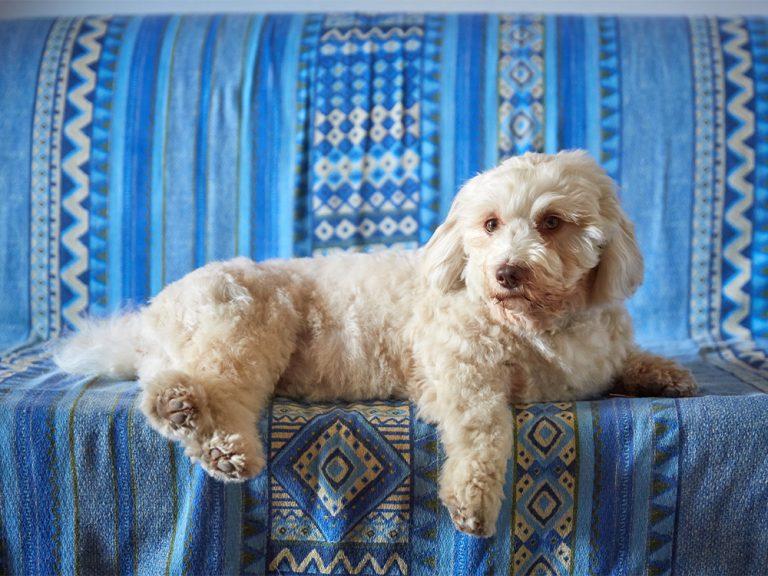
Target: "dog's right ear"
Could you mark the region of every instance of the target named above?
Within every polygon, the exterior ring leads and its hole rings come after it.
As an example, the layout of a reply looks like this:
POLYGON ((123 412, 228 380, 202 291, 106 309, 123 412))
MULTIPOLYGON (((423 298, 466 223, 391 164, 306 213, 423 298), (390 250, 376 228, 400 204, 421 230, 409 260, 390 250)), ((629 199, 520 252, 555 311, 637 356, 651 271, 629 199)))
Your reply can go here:
POLYGON ((461 194, 461 190, 454 200, 447 218, 436 230, 426 245, 424 251, 424 271, 428 285, 447 293, 464 287, 464 282, 462 276, 466 258, 463 247, 458 218, 458 214, 461 194))

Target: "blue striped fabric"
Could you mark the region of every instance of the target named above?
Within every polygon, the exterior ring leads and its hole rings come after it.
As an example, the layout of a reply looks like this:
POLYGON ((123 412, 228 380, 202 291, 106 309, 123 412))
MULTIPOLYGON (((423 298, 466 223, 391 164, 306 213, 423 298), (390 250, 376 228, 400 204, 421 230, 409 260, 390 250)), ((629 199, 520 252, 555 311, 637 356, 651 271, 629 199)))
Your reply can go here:
POLYGON ((0 573, 19 574, 625 574, 760 574, 768 563, 763 527, 768 523, 767 397, 768 268, 768 20, 757 18, 636 18, 516 15, 289 15, 285 14, 87 18, 0 22, 0 257, 0 500, 0 573), (87 380, 56 372, 49 358, 49 341, 79 326, 83 313, 105 314, 144 302, 166 284, 207 261, 241 255, 259 259, 416 245, 427 241, 463 180, 511 155, 573 147, 587 148, 620 183, 622 202, 634 220, 648 269, 645 283, 630 304, 640 340, 649 348, 677 357, 693 371, 705 394, 694 399, 624 399, 514 407, 515 445, 497 537, 486 541, 458 534, 438 500, 436 480, 442 456, 435 429, 416 419, 410 406, 398 402, 313 407, 277 398, 262 423, 271 466, 257 478, 241 486, 210 480, 174 446, 151 431, 136 406, 136 383, 87 380), (330 522, 318 522, 318 495, 294 480, 286 461, 330 422, 341 422, 390 470, 330 522))

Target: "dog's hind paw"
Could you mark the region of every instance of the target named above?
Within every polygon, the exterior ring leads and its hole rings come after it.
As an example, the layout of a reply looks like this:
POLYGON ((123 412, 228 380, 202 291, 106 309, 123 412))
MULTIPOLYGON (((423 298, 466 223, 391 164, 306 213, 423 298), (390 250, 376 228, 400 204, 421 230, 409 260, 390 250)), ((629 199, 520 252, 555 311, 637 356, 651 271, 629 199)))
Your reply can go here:
POLYGON ((265 460, 259 445, 252 441, 248 441, 239 434, 228 434, 220 432, 214 432, 213 436, 207 441, 203 443, 200 459, 201 464, 208 474, 219 480, 233 482, 244 481, 257 475, 265 467, 265 460))
POLYGON ((211 429, 210 416, 207 410, 206 398, 200 387, 195 385, 186 374, 176 371, 167 371, 161 373, 148 382, 144 382, 144 392, 142 400, 142 410, 147 416, 154 427, 168 437, 186 442, 207 433, 211 429))
POLYGON ((173 430, 181 435, 186 436, 193 434, 197 429, 200 415, 197 400, 191 390, 185 388, 173 387, 162 391, 156 398, 156 410, 158 415, 165 420, 168 426, 173 430))

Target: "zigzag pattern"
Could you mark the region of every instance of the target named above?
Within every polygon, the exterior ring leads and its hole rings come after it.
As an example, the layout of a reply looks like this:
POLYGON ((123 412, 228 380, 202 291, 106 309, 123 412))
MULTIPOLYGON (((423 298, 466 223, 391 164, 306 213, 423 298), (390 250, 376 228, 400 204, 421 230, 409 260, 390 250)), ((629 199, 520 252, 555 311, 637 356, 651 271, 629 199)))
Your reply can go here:
POLYGON ((343 32, 339 28, 334 27, 323 34, 321 41, 333 40, 345 42, 351 40, 368 40, 372 38, 381 39, 385 40, 394 38, 401 39, 406 39, 414 35, 421 35, 422 30, 420 26, 410 26, 412 27, 392 28, 386 31, 379 28, 373 28, 366 31, 359 28, 352 28, 343 32))
POLYGON ((339 551, 329 563, 325 563, 317 550, 313 550, 305 557, 301 561, 297 561, 290 550, 284 549, 270 562, 269 569, 279 573, 287 568, 293 573, 306 573, 309 568, 313 568, 312 573, 328 574, 337 573, 337 568, 343 567, 346 574, 359 574, 365 571, 372 570, 376 575, 397 574, 407 575, 407 565, 400 555, 395 553, 388 557, 385 563, 381 565, 371 554, 366 553, 358 563, 354 564, 343 551, 339 551), (392 571, 394 566, 398 571, 392 571))
POLYGON ((81 81, 68 96, 68 102, 79 112, 65 125, 64 132, 73 148, 64 160, 62 169, 73 182, 73 188, 63 201, 62 206, 72 218, 72 222, 62 237, 62 246, 68 251, 72 258, 61 270, 62 281, 72 293, 71 299, 62 305, 62 314, 65 321, 72 327, 78 327, 81 322, 80 314, 86 310, 88 303, 88 286, 80 276, 88 270, 88 248, 82 241, 83 236, 89 229, 89 214, 81 203, 88 197, 90 184, 89 175, 81 169, 90 157, 90 139, 85 129, 92 121, 93 107, 88 97, 95 88, 96 75, 90 66, 98 61, 101 51, 101 45, 98 41, 106 32, 107 25, 104 19, 91 18, 86 21, 91 30, 79 36, 78 43, 85 51, 72 64, 72 71, 78 75, 81 81))
MULTIPOLYGON (((689 22, 691 38, 694 76, 696 133, 693 218, 692 227, 690 321, 691 333, 708 361, 761 389, 766 389, 766 378, 768 374, 768 357, 751 339, 750 333, 745 339, 737 340, 738 346, 721 339, 721 315, 723 295, 722 268, 723 259, 722 250, 726 177, 725 90, 725 73, 718 21, 714 18, 692 18, 689 22)), ((737 328, 744 335, 744 326, 737 328)))
POLYGON ((654 400, 651 404, 654 425, 653 440, 653 463, 648 526, 648 574, 654 576, 664 576, 672 573, 672 557, 678 480, 679 438, 679 431, 676 408, 673 400, 654 400))
POLYGON ((754 115, 748 106, 754 96, 754 85, 748 73, 751 68, 751 55, 747 47, 748 35, 742 19, 736 19, 723 24, 722 30, 732 36, 723 46, 724 53, 731 56, 736 62, 727 72, 727 78, 736 91, 727 104, 727 111, 738 127, 727 139, 728 150, 737 160, 738 164, 730 171, 727 180, 730 190, 740 198, 728 208, 725 218, 736 235, 724 249, 724 256, 736 271, 735 276, 724 285, 724 292, 735 308, 724 320, 723 329, 728 337, 748 339, 751 335, 749 328, 743 325, 750 312, 750 294, 744 289, 751 277, 751 259, 742 253, 751 244, 752 222, 747 213, 754 201, 754 188, 749 178, 754 170, 754 150, 745 142, 754 134, 754 115))
POLYGON ((621 85, 618 32, 618 20, 614 17, 600 17, 598 21, 599 31, 599 53, 600 103, 601 163, 610 176, 617 182, 620 176, 621 140, 621 85))

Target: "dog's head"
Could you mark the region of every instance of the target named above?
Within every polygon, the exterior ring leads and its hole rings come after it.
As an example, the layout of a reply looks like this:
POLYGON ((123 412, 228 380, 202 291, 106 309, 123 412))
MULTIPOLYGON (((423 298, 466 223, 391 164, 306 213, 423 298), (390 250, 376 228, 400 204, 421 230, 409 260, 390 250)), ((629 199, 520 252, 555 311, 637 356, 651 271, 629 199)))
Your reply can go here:
POLYGON ((427 283, 442 291, 467 290, 474 296, 485 300, 506 319, 544 326, 576 309, 621 301, 630 296, 642 281, 643 261, 635 240, 633 226, 619 205, 614 183, 598 164, 583 151, 568 151, 552 155, 530 153, 509 159, 497 167, 471 179, 457 194, 446 220, 438 229, 425 247, 425 272, 427 283))

